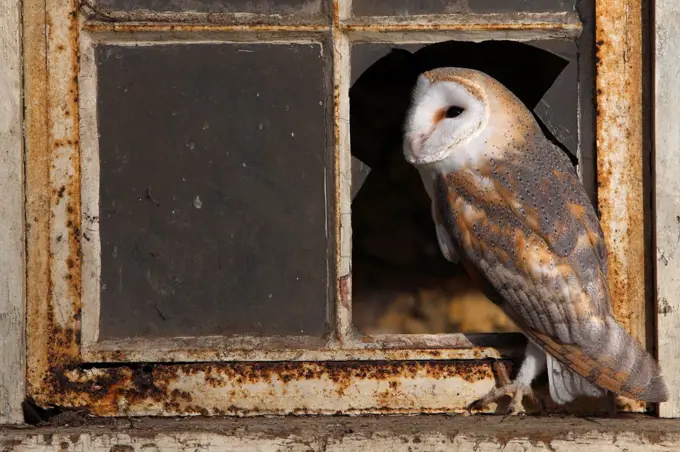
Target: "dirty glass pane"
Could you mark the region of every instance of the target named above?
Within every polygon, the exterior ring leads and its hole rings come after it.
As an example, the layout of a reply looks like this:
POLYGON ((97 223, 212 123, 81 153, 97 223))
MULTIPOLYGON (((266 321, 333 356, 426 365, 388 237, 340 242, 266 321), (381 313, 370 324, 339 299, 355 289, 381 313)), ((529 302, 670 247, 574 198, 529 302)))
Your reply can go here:
POLYGON ((328 70, 319 44, 194 44, 186 45, 125 46, 99 45, 96 50, 99 89, 97 102, 100 162, 101 296, 100 339, 136 336, 190 336, 244 334, 267 335, 321 335, 325 332, 328 262, 326 184, 330 168, 326 88, 328 70))
MULTIPOLYGON (((430 211, 430 204, 417 171, 404 160, 402 153, 402 126, 416 77, 425 70, 447 66, 471 67, 489 73, 514 91, 533 111, 553 138, 575 162, 581 139, 581 153, 592 156, 592 130, 582 126, 579 139, 578 98, 595 82, 581 71, 583 82, 579 88, 579 62, 578 43, 572 40, 547 40, 522 43, 506 41, 490 41, 478 43, 452 41, 430 45, 418 44, 401 45, 357 43, 352 46, 352 86, 350 92, 350 130, 352 156, 371 169, 352 201, 353 253, 353 320, 358 329, 367 333, 401 333, 414 334, 437 333, 509 332, 517 329, 499 309, 471 285, 464 269, 445 260, 439 249, 430 211)), ((584 118, 593 107, 592 103, 582 101, 581 114, 584 118)))
POLYGON ((577 0, 392 0, 388 1, 380 0, 353 0, 352 7, 354 15, 360 16, 367 15, 390 15, 433 14, 472 13, 507 12, 546 12, 573 11, 577 0))
POLYGON ((112 10, 127 11, 131 12, 141 10, 160 12, 178 12, 221 13, 236 13, 240 12, 253 14, 282 15, 292 15, 302 17, 317 16, 321 13, 323 0, 96 0, 96 5, 101 8, 112 10))

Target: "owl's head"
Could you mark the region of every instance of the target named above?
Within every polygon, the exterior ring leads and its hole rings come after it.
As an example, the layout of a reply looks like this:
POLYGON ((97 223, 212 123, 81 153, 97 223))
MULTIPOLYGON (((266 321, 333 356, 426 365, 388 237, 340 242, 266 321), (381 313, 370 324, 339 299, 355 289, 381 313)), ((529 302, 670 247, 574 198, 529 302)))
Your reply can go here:
POLYGON ((514 94, 493 78, 482 72, 470 69, 458 68, 439 68, 421 74, 417 81, 405 125, 404 146, 404 156, 409 163, 417 166, 432 165, 452 159, 473 158, 476 152, 488 152, 491 147, 498 147, 503 136, 510 139, 519 132, 524 132, 536 122, 524 105, 514 94), (480 140, 489 145, 481 147, 480 140))

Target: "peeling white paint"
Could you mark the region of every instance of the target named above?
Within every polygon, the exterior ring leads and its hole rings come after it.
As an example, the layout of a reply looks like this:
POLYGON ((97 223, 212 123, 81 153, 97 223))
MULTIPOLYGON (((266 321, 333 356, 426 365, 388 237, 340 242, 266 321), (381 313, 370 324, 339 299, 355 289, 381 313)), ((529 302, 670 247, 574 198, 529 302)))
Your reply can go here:
POLYGON ((21 404, 25 387, 24 324, 25 309, 24 290, 24 241, 22 113, 22 78, 20 32, 20 0, 3 0, 0 4, 0 192, 3 196, 0 220, 0 303, 0 368, 0 423, 16 423, 22 420, 21 404))
POLYGON ((680 4, 673 0, 656 0, 656 6, 655 92, 655 182, 656 283, 658 340, 658 357, 670 391, 670 400, 660 405, 660 415, 664 417, 680 417, 680 296, 680 258, 677 254, 680 241, 680 166, 680 123, 677 118, 680 111, 680 85, 677 80, 680 73, 680 61, 677 48, 680 44, 680 4))
MULTIPOLYGON (((369 423, 368 427, 345 426, 340 422, 326 426, 325 430, 310 428, 296 428, 297 423, 287 426, 286 420, 276 419, 261 420, 262 428, 236 427, 221 429, 218 422, 214 428, 205 429, 185 428, 182 421, 152 429, 129 429, 125 430, 99 427, 58 432, 35 429, 23 431, 0 431, 0 447, 4 451, 29 452, 64 452, 68 451, 117 452, 153 451, 260 452, 279 451, 298 452, 390 452, 399 451, 422 452, 456 451, 467 452, 564 452, 590 450, 600 452, 621 452, 625 451, 666 452, 678 450, 680 446, 680 436, 677 432, 666 433, 662 430, 642 433, 634 429, 610 430, 595 428, 570 430, 567 426, 564 430, 542 435, 536 422, 536 433, 513 432, 501 427, 486 427, 479 429, 453 429, 444 427, 440 433, 431 429, 421 432, 399 432, 386 426, 391 422, 386 418, 383 423, 369 423), (279 424, 274 430, 266 426, 279 424)), ((454 419, 438 419, 443 424, 450 422, 456 424, 454 419)), ((403 424, 405 419, 396 419, 403 424)))

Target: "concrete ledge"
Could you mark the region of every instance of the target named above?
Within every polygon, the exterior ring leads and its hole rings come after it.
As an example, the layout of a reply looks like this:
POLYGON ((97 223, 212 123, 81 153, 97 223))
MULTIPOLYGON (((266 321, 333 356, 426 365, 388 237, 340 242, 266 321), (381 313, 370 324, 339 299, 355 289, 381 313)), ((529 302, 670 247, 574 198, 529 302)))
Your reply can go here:
POLYGON ((0 450, 4 452, 15 451, 90 451, 102 452, 163 451, 280 451, 303 452, 359 451, 363 452, 398 451, 543 451, 558 452, 563 451, 598 452, 643 450, 647 452, 680 450, 680 421, 637 416, 620 419, 596 419, 545 417, 502 418, 498 416, 436 416, 326 417, 248 418, 116 419, 88 421, 78 426, 0 427, 0 450))

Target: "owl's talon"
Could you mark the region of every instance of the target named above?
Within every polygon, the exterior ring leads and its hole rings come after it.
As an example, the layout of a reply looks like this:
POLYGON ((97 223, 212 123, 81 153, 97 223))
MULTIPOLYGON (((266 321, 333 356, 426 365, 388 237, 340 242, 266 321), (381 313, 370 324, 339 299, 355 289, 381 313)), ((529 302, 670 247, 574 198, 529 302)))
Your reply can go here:
POLYGON ((468 407, 468 411, 484 409, 490 403, 496 402, 505 395, 511 395, 512 398, 510 403, 506 410, 505 416, 514 415, 519 414, 522 401, 524 395, 532 395, 533 391, 529 388, 520 385, 515 383, 511 383, 501 387, 496 387, 491 390, 483 397, 472 402, 468 407))

